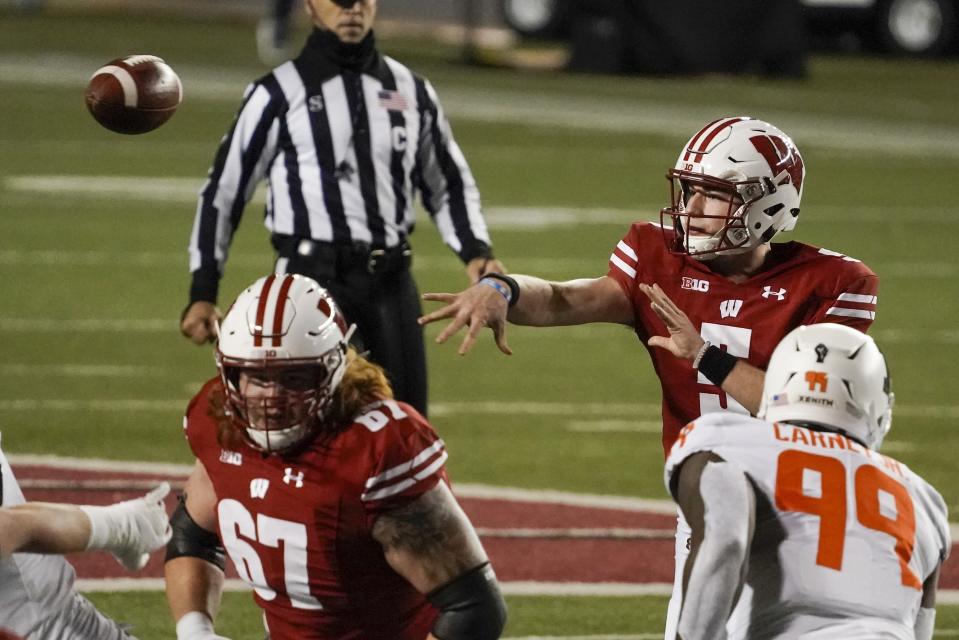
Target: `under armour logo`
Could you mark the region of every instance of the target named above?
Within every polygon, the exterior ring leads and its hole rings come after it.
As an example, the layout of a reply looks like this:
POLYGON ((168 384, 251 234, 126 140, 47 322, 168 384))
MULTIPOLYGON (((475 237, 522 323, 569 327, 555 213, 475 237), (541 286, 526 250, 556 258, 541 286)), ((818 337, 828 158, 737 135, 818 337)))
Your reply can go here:
POLYGON ((784 300, 787 292, 786 288, 781 288, 777 291, 773 291, 771 286, 766 285, 768 286, 764 286, 763 298, 769 298, 775 296, 779 301, 784 300))
POLYGON ((269 480, 262 478, 256 478, 251 481, 250 488, 251 498, 255 498, 264 499, 269 486, 269 480))
POLYGON ((324 100, 322 95, 314 95, 309 97, 308 102, 308 107, 309 111, 314 113, 322 111, 324 108, 324 100))
POLYGON ((817 363, 823 363, 828 352, 829 351, 826 345, 820 343, 815 347, 815 351, 817 358, 817 363))
POLYGON ((743 304, 743 300, 725 300, 720 305, 721 317, 724 318, 738 316, 743 304))
POLYGON ((285 470, 285 474, 283 480, 287 485, 291 484, 291 482, 295 482, 295 488, 302 488, 303 484, 304 477, 304 473, 301 471, 294 475, 293 473, 293 469, 288 466, 285 470))

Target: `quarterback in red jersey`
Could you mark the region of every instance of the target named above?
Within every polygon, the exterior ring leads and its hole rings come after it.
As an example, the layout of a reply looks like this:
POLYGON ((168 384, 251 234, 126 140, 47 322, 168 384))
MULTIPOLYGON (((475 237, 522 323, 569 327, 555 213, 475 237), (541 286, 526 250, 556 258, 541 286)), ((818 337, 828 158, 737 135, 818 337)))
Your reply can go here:
MULTIPOLYGON (((484 327, 491 327, 501 352, 511 354, 506 338, 506 321, 521 325, 552 326, 607 322, 631 325, 648 350, 663 389, 663 452, 668 452, 681 427, 704 413, 724 410, 754 415, 760 406, 765 367, 776 344, 794 327, 817 322, 843 323, 864 332, 874 320, 879 278, 859 261, 836 252, 796 242, 770 244, 775 236, 796 226, 805 179, 805 164, 792 139, 774 125, 745 116, 720 118, 704 126, 684 146, 673 168, 667 174, 672 190, 671 204, 660 212, 660 223, 635 223, 611 254, 606 276, 553 283, 527 275, 486 274, 480 282, 459 294, 425 294, 424 299, 446 303, 443 307, 420 318, 422 324, 444 319, 452 320, 436 338, 441 343, 468 326, 459 353, 467 353, 484 327)), ((681 521, 676 564, 681 569, 689 530, 681 521)))
POLYGON ((185 419, 186 437, 197 462, 172 523, 174 532, 166 558, 167 597, 177 626, 177 640, 217 640, 213 624, 222 584, 224 556, 229 556, 241 578, 251 586, 272 640, 404 640, 498 638, 505 622, 505 605, 477 534, 450 491, 444 465, 448 455, 443 442, 418 411, 393 398, 383 370, 348 348, 351 330, 327 292, 313 280, 296 274, 263 277, 240 294, 220 328, 217 360, 220 376, 209 381, 190 403, 185 419))

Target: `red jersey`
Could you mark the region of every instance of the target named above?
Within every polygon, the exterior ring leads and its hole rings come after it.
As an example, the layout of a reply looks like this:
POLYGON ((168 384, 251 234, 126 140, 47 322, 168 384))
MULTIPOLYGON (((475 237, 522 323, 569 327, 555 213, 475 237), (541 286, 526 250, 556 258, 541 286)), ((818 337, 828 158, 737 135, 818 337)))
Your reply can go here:
MULTIPOLYGON (((724 409, 746 414, 746 409, 692 367, 690 362, 676 357, 664 349, 648 347, 647 340, 653 335, 669 335, 665 326, 652 309, 648 299, 637 285, 657 283, 677 306, 684 311, 705 340, 764 370, 776 345, 791 330, 802 325, 825 322, 841 323, 865 332, 874 320, 879 278, 860 261, 832 251, 797 242, 774 243, 764 269, 739 284, 711 271, 705 262, 668 252, 661 226, 647 222, 637 222, 610 255, 608 275, 618 282, 633 305, 635 332, 646 347, 662 386, 663 446, 667 454, 682 427, 703 414, 724 409)), ((670 239, 673 231, 665 230, 670 239)))
POLYGON ((216 442, 217 422, 211 417, 210 396, 220 385, 218 378, 208 382, 190 403, 185 420, 186 437, 194 454, 207 471, 216 493, 218 534, 240 577, 253 587, 255 600, 263 610, 272 640, 425 640, 438 613, 428 601, 386 563, 382 546, 370 536, 377 516, 406 504, 447 479, 444 463, 447 458, 444 444, 424 418, 407 404, 390 400, 373 404, 347 429, 292 456, 266 455, 244 444, 234 450, 225 450, 216 442))

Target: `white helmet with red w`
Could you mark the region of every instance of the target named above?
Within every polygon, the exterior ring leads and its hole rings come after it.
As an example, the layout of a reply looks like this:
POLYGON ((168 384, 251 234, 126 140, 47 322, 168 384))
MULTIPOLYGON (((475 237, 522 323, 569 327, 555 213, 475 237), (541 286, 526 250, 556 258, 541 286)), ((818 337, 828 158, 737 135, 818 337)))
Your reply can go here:
POLYGON ((314 280, 300 275, 271 275, 259 279, 238 296, 220 326, 216 360, 226 392, 229 414, 234 423, 245 431, 251 445, 263 451, 276 452, 291 448, 303 442, 318 427, 345 372, 348 341, 355 327, 349 327, 329 293, 314 280))
POLYGON ((793 422, 817 425, 828 430, 844 433, 873 449, 878 449, 891 426, 894 395, 891 390, 889 371, 884 357, 872 338, 848 326, 830 323, 797 327, 781 341, 772 354, 765 376, 762 400, 757 416, 771 422, 793 422))
POLYGON ((671 205, 661 210, 661 220, 664 230, 671 228, 676 234, 667 243, 671 251, 701 259, 746 252, 761 244, 769 242, 778 232, 793 230, 799 213, 805 173, 802 157, 790 137, 771 124, 745 116, 721 118, 706 125, 690 139, 679 156, 674 168, 666 172, 671 184, 671 205), (685 210, 685 203, 697 187, 708 193, 720 192, 728 196, 729 203, 725 215, 709 216, 726 219, 723 228, 709 237, 688 233, 690 215, 685 210))

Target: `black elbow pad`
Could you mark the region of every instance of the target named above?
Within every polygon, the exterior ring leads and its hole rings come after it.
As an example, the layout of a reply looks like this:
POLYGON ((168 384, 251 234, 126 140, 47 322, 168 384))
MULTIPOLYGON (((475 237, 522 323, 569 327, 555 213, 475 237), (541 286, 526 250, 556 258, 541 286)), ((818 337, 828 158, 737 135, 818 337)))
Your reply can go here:
POLYGON ((507 614, 506 605, 501 593, 492 567, 486 562, 430 593, 427 599, 441 612, 432 629, 432 634, 439 640, 498 640, 505 625, 507 614))
POLYGON ((180 557, 196 557, 217 566, 221 570, 225 570, 225 550, 216 534, 199 526, 189 514, 185 506, 185 494, 180 496, 177 506, 170 518, 172 536, 167 546, 165 562, 180 557))

